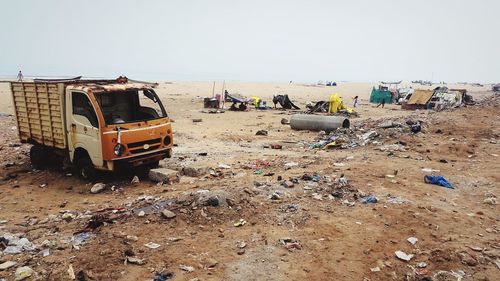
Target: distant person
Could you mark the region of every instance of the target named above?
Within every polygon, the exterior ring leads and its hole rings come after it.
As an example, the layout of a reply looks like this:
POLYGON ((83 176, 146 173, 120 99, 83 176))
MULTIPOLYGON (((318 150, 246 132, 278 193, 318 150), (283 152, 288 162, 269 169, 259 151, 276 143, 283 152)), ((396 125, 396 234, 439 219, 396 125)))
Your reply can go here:
POLYGON ((385 99, 381 99, 383 100, 376 106, 377 108, 381 106, 383 109, 385 105, 385 99))
POLYGON ((353 107, 356 108, 358 105, 359 101, 359 97, 357 96, 355 96, 354 99, 353 107))
POLYGON ((18 82, 22 82, 24 77, 23 76, 22 71, 20 70, 17 75, 17 78, 18 82))

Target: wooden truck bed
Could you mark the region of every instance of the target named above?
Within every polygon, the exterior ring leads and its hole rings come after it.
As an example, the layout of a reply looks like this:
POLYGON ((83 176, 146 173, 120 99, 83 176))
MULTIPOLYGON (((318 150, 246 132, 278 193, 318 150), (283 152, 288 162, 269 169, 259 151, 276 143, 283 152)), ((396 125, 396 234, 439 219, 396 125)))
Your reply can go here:
POLYGON ((64 91, 65 85, 62 83, 46 83, 24 82, 11 82, 11 90, 17 122, 19 135, 21 142, 28 142, 62 149, 66 149, 66 143, 64 119, 64 91))

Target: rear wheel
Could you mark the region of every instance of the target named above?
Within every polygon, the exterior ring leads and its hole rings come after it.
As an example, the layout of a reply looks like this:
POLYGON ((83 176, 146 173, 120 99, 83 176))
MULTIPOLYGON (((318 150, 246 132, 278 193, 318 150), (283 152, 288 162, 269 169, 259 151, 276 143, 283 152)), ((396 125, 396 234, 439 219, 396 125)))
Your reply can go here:
POLYGON ((35 145, 31 147, 30 152, 30 159, 32 166, 36 169, 40 169, 45 167, 47 163, 47 158, 48 154, 46 149, 42 146, 38 145, 35 145))
POLYGON ((88 181, 92 181, 96 179, 97 177, 97 172, 94 166, 89 157, 82 157, 76 161, 76 172, 79 177, 84 180, 88 181))

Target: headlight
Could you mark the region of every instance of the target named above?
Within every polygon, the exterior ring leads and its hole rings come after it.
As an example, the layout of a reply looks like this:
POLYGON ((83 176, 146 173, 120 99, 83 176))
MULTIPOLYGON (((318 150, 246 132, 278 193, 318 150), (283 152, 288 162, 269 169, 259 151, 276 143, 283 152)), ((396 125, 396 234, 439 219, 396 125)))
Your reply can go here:
POLYGON ((125 148, 122 144, 118 143, 114 148, 114 153, 116 156, 120 156, 124 153, 125 149, 125 148))
POLYGON ((169 145, 171 143, 171 139, 170 136, 166 136, 164 139, 164 141, 163 141, 165 145, 169 145))

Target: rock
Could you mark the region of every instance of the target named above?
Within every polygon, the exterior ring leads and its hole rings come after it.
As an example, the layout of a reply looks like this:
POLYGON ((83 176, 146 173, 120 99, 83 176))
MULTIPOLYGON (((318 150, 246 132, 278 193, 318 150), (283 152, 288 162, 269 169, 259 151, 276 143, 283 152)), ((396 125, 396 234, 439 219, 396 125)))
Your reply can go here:
POLYGON ((144 217, 145 215, 145 211, 141 210, 138 214, 138 217, 144 217))
POLYGON ((265 136, 269 135, 268 134, 268 131, 264 130, 260 130, 256 132, 256 135, 265 136))
POLYGON ((11 261, 7 261, 1 264, 0 265, 0 271, 2 271, 10 268, 16 265, 17 263, 18 262, 11 261))
POLYGON ((476 266, 478 263, 476 259, 468 253, 464 252, 459 254, 461 258, 461 262, 469 266, 476 266))
POLYGON ((23 280, 30 277, 33 273, 34 272, 31 268, 27 266, 23 266, 16 269, 15 274, 15 280, 18 281, 23 280))
POLYGON ((231 166, 226 164, 220 163, 218 166, 218 168, 223 169, 231 169, 231 166))
POLYGON ((151 169, 149 172, 149 177, 152 181, 156 182, 171 183, 178 182, 179 180, 178 173, 179 175, 178 171, 165 168, 157 168, 155 169, 151 169))
POLYGON ((67 271, 68 275, 70 280, 75 280, 76 278, 74 271, 74 270, 71 264, 70 264, 67 271))
POLYGON ((281 184, 286 188, 292 188, 294 187, 294 183, 292 181, 286 180, 288 181, 285 181, 281 184))
POLYGON ((106 186, 104 183, 98 183, 94 184, 90 191, 91 191, 91 193, 95 194, 100 192, 104 190, 106 186))
POLYGON ((64 213, 61 218, 67 222, 69 222, 77 217, 75 216, 77 215, 75 215, 71 213, 64 213))
POLYGON ((243 249, 239 249, 237 252, 238 255, 242 255, 245 254, 245 249, 241 248, 243 249))
POLYGON ((205 266, 208 268, 212 268, 216 267, 216 266, 218 263, 218 261, 212 258, 207 258, 205 261, 205 266))
POLYGON ((209 197, 206 202, 206 205, 216 207, 220 205, 218 197, 214 196, 210 197, 209 197))
POLYGON ((182 270, 190 273, 195 271, 195 268, 191 266, 181 265, 178 267, 182 270))
POLYGON ((175 218, 176 216, 176 214, 169 210, 166 210, 166 209, 161 212, 162 217, 169 219, 175 218))
POLYGON ((404 252, 400 251, 396 251, 395 253, 396 257, 400 259, 405 261, 409 261, 413 258, 413 254, 407 254, 404 252))
POLYGON ((138 176, 134 176, 132 180, 131 179, 131 184, 135 184, 140 182, 139 177, 138 176))
POLYGON ((183 174, 189 177, 199 177, 204 175, 208 173, 208 169, 209 170, 207 166, 199 165, 191 165, 193 166, 188 166, 183 168, 182 171, 183 174))
POLYGON ((489 197, 489 198, 484 199, 483 203, 491 205, 496 205, 498 204, 497 199, 493 197, 489 197))
POLYGON ((285 118, 282 118, 281 120, 281 124, 285 125, 290 124, 289 120, 285 118))

